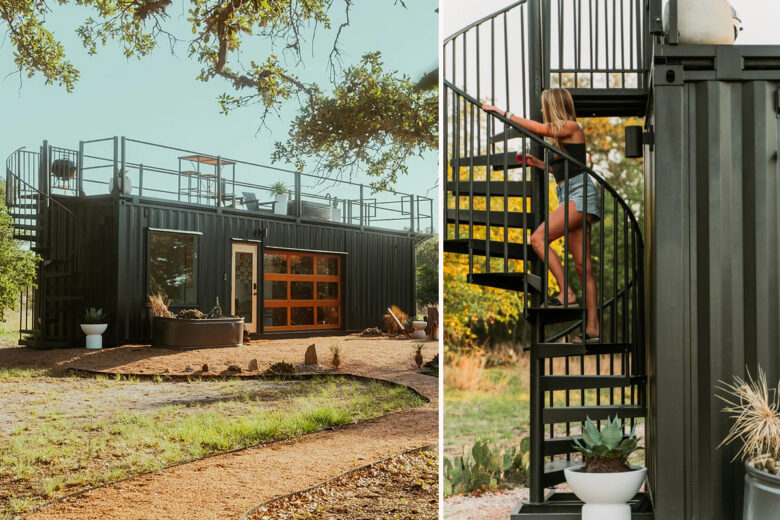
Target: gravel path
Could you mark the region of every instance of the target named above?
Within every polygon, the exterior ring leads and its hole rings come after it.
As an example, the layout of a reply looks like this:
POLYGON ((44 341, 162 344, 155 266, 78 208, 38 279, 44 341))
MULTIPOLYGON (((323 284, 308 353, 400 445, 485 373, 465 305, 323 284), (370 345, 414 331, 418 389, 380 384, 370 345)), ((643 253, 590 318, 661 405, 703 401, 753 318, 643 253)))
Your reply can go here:
POLYGON ((480 496, 456 496, 447 498, 444 502, 444 518, 448 520, 507 520, 517 504, 529 499, 529 491, 526 487, 498 493, 486 493, 480 496))
MULTIPOLYGON (((108 373, 165 374, 188 374, 187 367, 199 367, 206 363, 226 368, 231 363, 247 368, 250 360, 257 359, 261 370, 271 362, 283 360, 296 364, 301 363, 308 345, 316 343, 321 364, 327 364, 328 347, 337 342, 342 346, 342 365, 339 372, 387 380, 407 385, 429 398, 431 402, 426 406, 333 430, 315 433, 298 438, 204 459, 148 475, 117 483, 82 494, 28 516, 32 519, 61 518, 71 520, 102 519, 221 519, 236 518, 256 504, 312 486, 344 472, 407 450, 429 445, 438 441, 438 379, 418 372, 412 362, 414 341, 350 337, 339 338, 297 339, 256 342, 237 348, 178 351, 139 346, 129 346, 93 352, 77 349, 38 352, 19 348, 0 349, 0 364, 7 366, 59 367, 102 371, 108 373)), ((422 354, 427 361, 437 353, 437 342, 426 342, 422 354)))

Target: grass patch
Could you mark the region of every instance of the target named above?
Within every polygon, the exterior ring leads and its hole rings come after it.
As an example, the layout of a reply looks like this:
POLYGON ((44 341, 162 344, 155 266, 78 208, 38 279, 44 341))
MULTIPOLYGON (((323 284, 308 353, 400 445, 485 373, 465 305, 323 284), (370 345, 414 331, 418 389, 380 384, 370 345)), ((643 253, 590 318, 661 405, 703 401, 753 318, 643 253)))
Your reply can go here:
MULTIPOLYGON (((493 441, 503 441, 517 445, 521 436, 527 435, 529 418, 530 398, 528 383, 528 372, 521 364, 504 367, 485 368, 480 376, 488 381, 485 390, 461 390, 453 386, 445 385, 444 394, 444 434, 445 452, 454 455, 461 455, 463 446, 473 444, 477 438, 493 441)), ((445 366, 445 375, 449 366, 445 366)))
MULTIPOLYGON (((75 416, 66 414, 56 399, 47 405, 46 413, 29 413, 9 438, 0 439, 0 489, 8 490, 0 498, 0 519, 10 518, 52 498, 82 489, 201 458, 213 454, 292 437, 379 416, 389 412, 423 404, 423 399, 404 387, 396 387, 377 382, 356 381, 338 377, 270 384, 265 391, 257 381, 257 391, 222 400, 169 405, 138 411, 118 410, 109 414, 75 416)), ((100 384, 126 386, 129 393, 133 391, 134 382, 106 380, 100 384)), ((224 391, 229 393, 231 381, 216 381, 214 385, 224 385, 224 391)))

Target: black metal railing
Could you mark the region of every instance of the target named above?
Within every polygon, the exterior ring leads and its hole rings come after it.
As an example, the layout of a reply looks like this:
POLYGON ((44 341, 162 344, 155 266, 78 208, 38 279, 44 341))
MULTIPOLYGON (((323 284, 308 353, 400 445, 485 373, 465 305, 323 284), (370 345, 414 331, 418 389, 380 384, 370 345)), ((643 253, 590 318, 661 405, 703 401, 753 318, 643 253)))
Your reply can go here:
POLYGON ((549 63, 545 86, 560 86, 570 88, 646 88, 646 48, 648 44, 648 36, 645 4, 648 0, 545 0, 543 25, 549 27, 550 39, 549 63))
POLYGON ((69 151, 53 147, 44 142, 39 152, 18 149, 6 159, 6 204, 13 219, 13 235, 18 240, 24 242, 42 258, 37 267, 35 287, 27 287, 20 295, 20 341, 58 342, 72 340, 76 332, 73 324, 78 322, 78 315, 82 310, 80 305, 74 305, 81 271, 78 242, 80 238, 78 218, 72 211, 59 202, 53 192, 66 190, 73 182, 76 172, 66 173, 64 160, 73 159, 69 151))
POLYGON ((524 314, 532 326, 531 362, 530 473, 531 502, 544 502, 544 489, 564 481, 562 468, 573 462, 571 437, 578 434, 588 413, 598 420, 616 414, 628 421, 627 429, 643 416, 646 399, 643 318, 643 244, 639 226, 628 204, 598 173, 503 116, 481 110, 483 101, 507 109, 520 117, 541 120, 541 91, 554 85, 589 89, 608 88, 607 96, 627 88, 645 89, 650 37, 648 12, 652 0, 619 2, 603 0, 521 0, 460 30, 443 41, 443 90, 442 94, 445 197, 442 226, 445 251, 467 254, 469 282, 517 291, 523 295, 524 314), (569 232, 569 207, 564 205, 564 229, 553 258, 548 247, 538 255, 531 242, 532 232, 542 233, 545 246, 551 240, 548 217, 553 186, 547 173, 553 160, 563 161, 562 198, 568 200, 573 180, 592 186, 598 194, 599 208, 587 208, 594 201, 584 198, 582 211, 598 217, 578 239, 577 247, 590 261, 596 287, 595 295, 583 289, 579 272, 587 268, 587 259, 576 266, 570 255, 574 239, 569 232), (558 259, 564 271, 560 285, 565 304, 553 309, 548 300, 556 287, 548 273, 551 261, 558 259), (575 345, 570 338, 586 332, 590 307, 590 317, 596 316, 600 332, 597 345, 575 345), (530 168, 518 160, 515 153, 534 155, 544 163, 544 170, 530 168), (569 306, 566 295, 570 287, 579 295, 580 306, 569 306))
POLYGON ((79 158, 76 187, 69 187, 73 195, 88 196, 118 191, 125 195, 199 206, 220 207, 297 220, 330 221, 360 228, 388 229, 423 235, 433 234, 434 200, 430 197, 387 190, 374 190, 369 186, 337 178, 328 178, 236 159, 122 137, 114 137, 80 142, 77 154, 79 158), (280 184, 287 192, 278 198, 274 193, 280 184))
MULTIPOLYGON (((547 336, 544 321, 535 321, 538 333, 531 348, 533 357, 536 345, 548 345, 568 335, 585 333, 589 307, 597 313, 600 332, 597 347, 604 346, 607 359, 596 356, 595 367, 584 354, 567 356, 563 367, 539 357, 532 366, 532 388, 547 376, 586 375, 586 368, 590 375, 623 376, 618 387, 604 402, 601 390, 593 391, 565 389, 561 396, 535 388, 531 392, 531 501, 542 501, 544 487, 556 483, 545 477, 545 468, 561 460, 571 461, 570 451, 545 456, 544 441, 569 437, 580 428, 576 422, 544 418, 548 411, 559 406, 570 407, 576 394, 579 407, 616 405, 644 408, 645 392, 641 377, 646 373, 642 325, 643 313, 643 244, 639 226, 629 206, 605 180, 590 168, 499 114, 486 113, 486 136, 500 129, 505 137, 510 127, 521 136, 517 152, 527 155, 533 146, 543 151, 539 156, 548 172, 553 158, 564 159, 564 196, 567 200, 574 167, 584 170, 584 183, 594 183, 601 202, 596 222, 589 224, 590 233, 579 233, 582 243, 573 244, 569 231, 569 205, 564 206, 564 232, 558 243, 564 276, 559 288, 565 298, 560 312, 568 312, 573 324, 547 336), (593 272, 597 287, 596 302, 583 290, 569 253, 572 247, 591 252, 593 272), (569 306, 566 295, 571 286, 581 295, 579 306, 569 306), (580 360, 570 365, 570 359, 580 360)), ((525 295, 523 304, 528 318, 550 309, 549 298, 554 285, 548 273, 551 260, 549 249, 545 247, 543 259, 530 247, 530 234, 537 229, 543 231, 545 245, 550 241, 548 214, 551 186, 549 176, 511 160, 506 136, 500 144, 502 151, 495 162, 478 155, 477 150, 489 148, 488 137, 480 144, 473 129, 476 114, 482 103, 445 80, 445 97, 450 108, 444 119, 449 141, 446 210, 446 240, 467 240, 469 250, 469 275, 495 273, 522 277, 513 287, 525 295)), ((629 428, 641 414, 632 408, 624 410, 629 428)), ((597 208, 588 208, 589 198, 584 196, 582 212, 587 213, 597 208)), ((583 273, 587 267, 587 258, 578 266, 583 273)))

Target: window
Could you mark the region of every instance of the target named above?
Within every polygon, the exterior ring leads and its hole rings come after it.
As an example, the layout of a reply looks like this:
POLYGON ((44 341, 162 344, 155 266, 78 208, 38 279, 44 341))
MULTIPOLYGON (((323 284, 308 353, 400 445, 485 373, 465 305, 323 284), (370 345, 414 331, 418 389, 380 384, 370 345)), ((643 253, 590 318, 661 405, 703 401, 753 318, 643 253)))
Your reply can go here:
POLYGON ((327 329, 341 328, 341 259, 339 255, 295 251, 269 250, 264 251, 264 266, 263 295, 264 303, 263 322, 265 331, 327 329))
POLYGON ((175 305, 196 305, 198 301, 198 248, 199 234, 182 233, 154 230, 149 230, 149 290, 151 294, 160 293, 167 298, 175 305))

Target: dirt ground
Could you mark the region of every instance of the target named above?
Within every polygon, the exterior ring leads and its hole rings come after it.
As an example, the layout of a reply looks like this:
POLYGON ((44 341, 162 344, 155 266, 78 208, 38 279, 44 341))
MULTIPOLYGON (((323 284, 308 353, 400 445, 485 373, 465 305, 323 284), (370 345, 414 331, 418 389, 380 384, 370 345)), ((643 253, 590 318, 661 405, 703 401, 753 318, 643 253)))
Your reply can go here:
POLYGON ((262 506, 247 518, 251 520, 290 520, 308 518, 326 518, 358 520, 436 520, 438 516, 438 464, 437 447, 400 455, 338 478, 314 489, 277 500, 262 506))
POLYGON ((444 504, 444 518, 448 520, 485 520, 508 519, 512 511, 518 503, 529 500, 529 492, 527 487, 495 493, 486 493, 480 496, 456 496, 445 499, 444 504))
MULTIPOLYGON (((113 373, 201 375, 200 368, 203 364, 220 367, 208 373, 227 373, 228 364, 242 367, 242 375, 246 375, 250 360, 257 359, 261 371, 272 362, 284 360, 297 365, 303 363, 306 347, 315 343, 320 365, 329 365, 329 345, 340 343, 342 364, 338 372, 387 380, 406 385, 430 399, 429 405, 330 431, 323 431, 298 438, 204 459, 96 489, 50 506, 26 518, 79 520, 92 519, 219 519, 236 518, 256 504, 310 487, 357 467, 412 449, 438 442, 438 378, 420 374, 413 362, 413 341, 346 336, 338 337, 257 341, 239 348, 177 351, 140 346, 127 346, 97 351, 78 349, 38 351, 15 347, 0 348, 0 367, 69 368, 113 373)), ((437 342, 424 342, 423 357, 430 360, 438 351, 437 342)))

